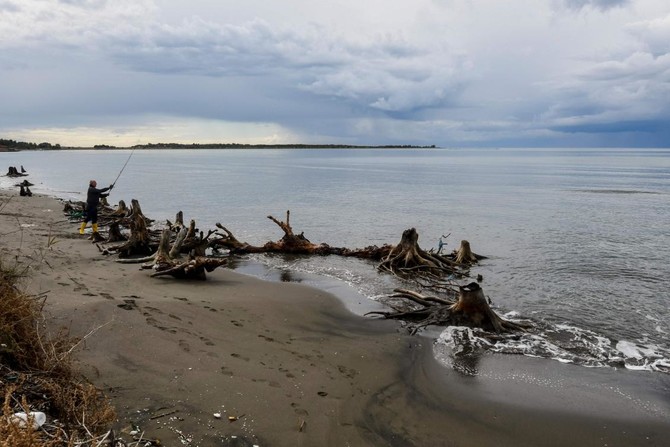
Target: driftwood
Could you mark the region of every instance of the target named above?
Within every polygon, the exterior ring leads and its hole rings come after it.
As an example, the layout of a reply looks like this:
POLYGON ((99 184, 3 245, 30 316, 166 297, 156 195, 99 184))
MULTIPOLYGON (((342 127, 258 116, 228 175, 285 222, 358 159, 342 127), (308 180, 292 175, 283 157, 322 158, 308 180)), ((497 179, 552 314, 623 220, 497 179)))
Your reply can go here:
MULTIPOLYGON (((191 220, 191 225, 187 227, 180 225, 175 225, 168 222, 168 226, 162 230, 159 244, 155 253, 142 258, 129 258, 117 259, 118 263, 142 263, 141 269, 154 269, 153 277, 169 275, 179 279, 191 279, 206 280, 206 272, 210 272, 219 267, 228 264, 227 258, 211 257, 205 255, 210 236, 217 232, 211 229, 206 236, 201 232, 195 231, 195 222, 191 220), (191 245, 189 251, 189 256, 188 260, 183 260, 181 255, 185 250, 185 245, 188 241, 191 245), (171 228, 180 228, 175 238, 173 238, 173 232, 171 228)), ((178 216, 184 216, 180 212, 178 216)), ((180 222, 180 217, 176 222, 180 222)))
POLYGON ((131 209, 130 216, 126 218, 128 222, 131 233, 127 241, 123 244, 106 249, 110 252, 117 252, 121 258, 150 254, 154 252, 155 243, 152 240, 149 232, 147 228, 147 219, 143 214, 139 203, 135 198, 131 202, 131 209))
POLYGON ((380 261, 378 267, 380 271, 388 272, 405 279, 420 278, 435 280, 449 276, 461 277, 467 275, 467 267, 478 260, 486 257, 472 253, 468 242, 463 240, 461 250, 450 255, 443 255, 422 250, 418 244, 418 234, 414 228, 409 229, 404 232, 398 245, 369 246, 364 248, 352 249, 341 247, 332 247, 326 243, 314 244, 302 233, 296 234, 290 224, 290 209, 286 214, 286 221, 281 221, 270 215, 268 218, 280 227, 284 234, 280 240, 267 242, 261 246, 256 246, 238 240, 231 231, 218 222, 215 226, 221 230, 214 239, 209 242, 208 246, 216 250, 227 250, 232 254, 265 253, 280 253, 306 255, 335 255, 380 261))
POLYGON ((375 260, 381 260, 393 247, 389 245, 379 246, 371 246, 360 249, 350 249, 342 247, 332 247, 325 243, 315 244, 305 237, 304 232, 296 235, 290 224, 290 209, 286 213, 286 221, 280 221, 270 215, 266 217, 279 226, 285 234, 279 241, 270 241, 261 246, 255 246, 248 243, 239 241, 232 232, 220 223, 215 226, 225 233, 217 233, 217 237, 209 242, 208 246, 216 250, 227 250, 232 254, 267 253, 278 253, 308 255, 335 255, 375 260))
POLYGON ((176 238, 172 247, 170 247, 170 243, 172 231, 168 227, 163 230, 160 243, 157 252, 152 256, 150 261, 142 265, 142 269, 152 269, 156 272, 150 276, 154 277, 168 275, 181 279, 191 279, 206 280, 206 272, 210 272, 220 266, 227 264, 227 259, 223 258, 215 258, 203 256, 191 256, 189 260, 185 261, 180 260, 180 255, 181 247, 186 237, 188 230, 186 227, 182 227, 176 238))
POLYGON ((206 280, 206 272, 211 272, 220 266, 226 265, 228 261, 226 258, 219 258, 198 256, 187 261, 177 264, 170 268, 155 272, 150 276, 155 277, 169 275, 179 279, 193 279, 206 280))
POLYGON ((391 273, 402 278, 420 277, 429 278, 440 279, 446 276, 462 275, 455 262, 439 254, 426 252, 419 247, 418 242, 418 233, 414 227, 404 231, 400 241, 382 260, 378 267, 379 270, 391 273))
POLYGON ((21 166, 22 172, 19 172, 16 167, 10 166, 6 175, 6 176, 11 177, 17 177, 26 176, 28 175, 23 168, 23 166, 21 166))
POLYGON ((408 328, 412 334, 423 328, 431 325, 450 326, 463 326, 480 328, 488 332, 498 334, 508 332, 523 331, 530 326, 513 322, 503 319, 492 310, 479 284, 473 282, 465 286, 459 286, 455 299, 426 296, 414 291, 402 289, 394 289, 395 294, 389 297, 404 299, 420 306, 408 309, 397 307, 391 312, 377 311, 368 313, 367 315, 381 315, 385 318, 409 321, 408 328))
POLYGON ((121 222, 117 220, 109 223, 108 228, 108 236, 105 242, 108 243, 127 241, 128 237, 124 235, 121 231, 121 222))
POLYGON ((480 259, 485 259, 487 257, 473 253, 471 249, 470 244, 467 240, 462 240, 459 249, 455 251, 452 255, 454 262, 458 264, 472 264, 477 263, 480 259))
POLYGON ((20 193, 19 191, 20 196, 31 196, 33 195, 31 191, 28 186, 24 186, 22 183, 20 186, 20 193))

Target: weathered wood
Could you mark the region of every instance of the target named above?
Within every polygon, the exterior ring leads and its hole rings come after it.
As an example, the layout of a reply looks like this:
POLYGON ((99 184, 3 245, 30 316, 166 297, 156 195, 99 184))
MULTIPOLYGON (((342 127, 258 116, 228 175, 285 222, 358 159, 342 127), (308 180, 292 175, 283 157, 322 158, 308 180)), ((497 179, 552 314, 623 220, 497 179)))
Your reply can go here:
POLYGON ((109 250, 118 252, 120 257, 130 257, 140 255, 147 255, 154 252, 153 246, 147 227, 147 220, 143 214, 139 203, 136 199, 132 199, 130 216, 128 218, 130 230, 131 234, 126 243, 118 246, 109 248, 109 250))
POLYGON ((467 240, 462 240, 459 249, 455 251, 452 255, 454 262, 458 264, 465 264, 467 265, 476 263, 482 259, 486 259, 486 257, 473 253, 471 249, 470 244, 467 240))
POLYGON ((206 280, 206 272, 210 272, 219 267, 227 264, 228 260, 225 258, 199 257, 194 258, 178 264, 166 269, 157 271, 150 276, 155 277, 169 275, 179 279, 189 279, 206 280))
POLYGON ((408 328, 412 334, 423 328, 431 325, 450 326, 464 326, 483 329, 488 332, 498 334, 506 332, 523 331, 531 326, 525 324, 512 322, 504 319, 497 315, 491 308, 480 286, 473 282, 464 286, 459 286, 456 300, 430 296, 425 296, 417 292, 403 289, 395 289, 391 298, 397 298, 406 299, 422 307, 410 309, 397 308, 392 311, 377 311, 368 313, 367 315, 381 315, 386 318, 409 321, 408 328))
POLYGON ((419 247, 418 242, 418 234, 415 228, 411 228, 404 231, 399 244, 392 248, 388 254, 384 257, 378 267, 379 271, 386 271, 402 278, 409 278, 418 276, 431 277, 437 279, 446 276, 455 275, 459 276, 463 274, 457 268, 454 262, 443 256, 433 253, 426 252, 419 247))
POLYGON ((111 221, 108 226, 108 237, 105 243, 110 243, 126 241, 128 238, 121 232, 120 225, 120 221, 111 221))

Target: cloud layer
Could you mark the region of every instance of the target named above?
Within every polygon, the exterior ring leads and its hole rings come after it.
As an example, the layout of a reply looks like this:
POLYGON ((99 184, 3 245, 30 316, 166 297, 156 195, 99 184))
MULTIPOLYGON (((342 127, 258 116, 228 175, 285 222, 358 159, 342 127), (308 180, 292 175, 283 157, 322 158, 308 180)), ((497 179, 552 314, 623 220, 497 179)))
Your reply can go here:
POLYGON ((103 138, 99 143, 132 144, 150 137, 154 141, 252 141, 255 131, 258 142, 335 142, 367 144, 509 145, 516 146, 541 145, 667 145, 670 73, 670 8, 652 0, 557 0, 549 3, 530 0, 443 0, 339 2, 337 7, 296 0, 267 5, 260 1, 230 2, 143 0, 0 0, 0 83, 0 102, 12 105, 0 112, 0 134, 10 138, 63 137, 62 145, 103 138))

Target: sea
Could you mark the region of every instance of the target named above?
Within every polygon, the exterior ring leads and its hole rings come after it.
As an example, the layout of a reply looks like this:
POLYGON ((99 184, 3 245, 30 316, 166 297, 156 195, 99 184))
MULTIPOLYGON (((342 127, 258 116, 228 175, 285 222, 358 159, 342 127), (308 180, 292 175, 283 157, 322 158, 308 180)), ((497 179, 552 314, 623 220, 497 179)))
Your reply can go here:
MULTIPOLYGON (((494 344, 467 328, 433 328, 430 332, 438 359, 453 366, 455 357, 481 351, 549 358, 586 367, 621 368, 670 374, 670 291, 670 149, 275 149, 187 150, 177 149, 21 151, 0 153, 0 168, 24 166, 33 191, 69 200, 84 200, 89 179, 96 179, 100 187, 116 182, 109 203, 138 199, 146 216, 156 219, 157 228, 180 211, 205 231, 220 223, 242 241, 255 245, 282 238, 282 230, 266 216, 284 220, 289 209, 291 227, 313 242, 352 248, 398 243, 404 229, 417 228, 421 249, 455 250, 463 239, 469 241, 474 252, 488 257, 470 272, 482 276, 481 286, 496 312, 509 319, 533 323, 528 333, 508 337, 494 344)), ((385 309, 384 299, 396 288, 408 285, 377 270, 375 262, 332 256, 253 255, 234 264, 240 272, 270 280, 302 282, 335 293, 354 312, 385 309)), ((9 188, 20 180, 2 177, 0 187, 9 188)), ((455 280, 462 284, 473 279, 455 280)))

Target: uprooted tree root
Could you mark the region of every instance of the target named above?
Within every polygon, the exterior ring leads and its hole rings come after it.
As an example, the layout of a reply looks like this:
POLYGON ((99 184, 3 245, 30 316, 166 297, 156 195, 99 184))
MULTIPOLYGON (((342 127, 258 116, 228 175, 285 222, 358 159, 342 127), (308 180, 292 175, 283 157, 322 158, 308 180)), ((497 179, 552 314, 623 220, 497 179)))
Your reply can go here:
POLYGON ((389 272, 402 278, 409 278, 422 276, 425 277, 438 279, 446 276, 453 275, 461 276, 462 274, 458 269, 458 265, 451 260, 443 256, 433 253, 426 252, 419 247, 418 242, 418 234, 415 228, 411 228, 404 231, 402 235, 401 240, 382 260, 378 267, 379 270, 389 272))
POLYGON ((413 334, 429 325, 446 326, 464 326, 482 329, 490 334, 492 339, 496 338, 496 334, 511 332, 524 331, 530 327, 529 325, 508 321, 499 316, 490 306, 481 288, 477 283, 473 282, 465 286, 459 286, 454 299, 435 296, 426 296, 414 291, 403 289, 395 289, 390 298, 399 298, 413 303, 413 307, 401 306, 394 306, 394 311, 390 312, 378 311, 370 312, 365 315, 381 315, 385 318, 401 320, 408 322, 408 330, 413 334))
POLYGON ((115 413, 106 397, 92 385, 76 374, 72 366, 70 354, 79 341, 62 332, 54 336, 48 336, 42 314, 44 296, 33 297, 23 293, 16 284, 19 279, 15 269, 6 267, 0 259, 0 397, 2 401, 2 414, 0 418, 0 447, 32 447, 89 446, 100 445, 101 439, 110 437, 109 428, 115 418, 115 413), (30 413, 34 411, 45 412, 48 421, 38 429, 20 426, 12 416, 18 412, 30 413))

